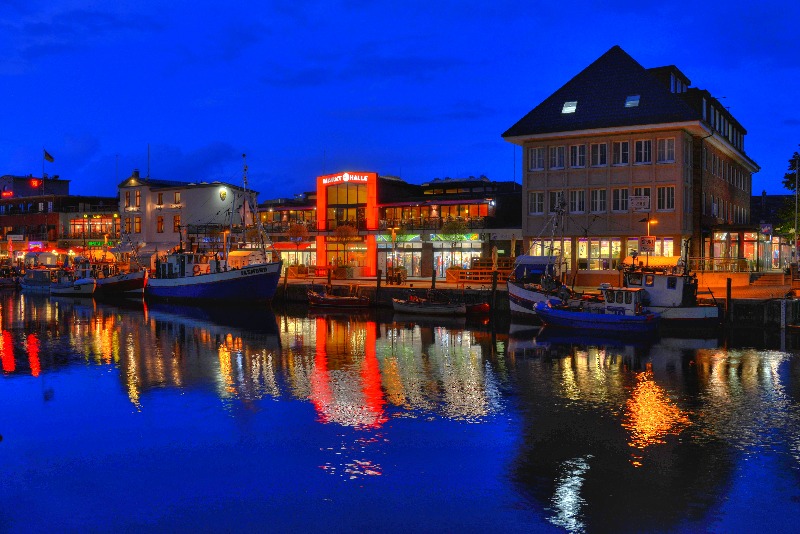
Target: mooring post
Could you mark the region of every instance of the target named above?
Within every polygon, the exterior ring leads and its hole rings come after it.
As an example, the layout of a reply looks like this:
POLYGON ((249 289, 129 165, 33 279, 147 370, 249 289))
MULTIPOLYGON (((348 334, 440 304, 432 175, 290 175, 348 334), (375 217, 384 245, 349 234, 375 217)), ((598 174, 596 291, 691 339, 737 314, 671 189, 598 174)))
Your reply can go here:
POLYGON ((491 301, 491 312, 494 316, 496 309, 496 294, 498 278, 498 271, 492 271, 492 278, 491 301))
POLYGON ((376 288, 375 301, 376 305, 380 302, 381 282, 382 274, 382 270, 378 268, 377 273, 377 281, 376 288))
POLYGON ((726 282, 726 322, 730 322, 732 319, 731 307, 732 295, 732 279, 727 277, 726 282))

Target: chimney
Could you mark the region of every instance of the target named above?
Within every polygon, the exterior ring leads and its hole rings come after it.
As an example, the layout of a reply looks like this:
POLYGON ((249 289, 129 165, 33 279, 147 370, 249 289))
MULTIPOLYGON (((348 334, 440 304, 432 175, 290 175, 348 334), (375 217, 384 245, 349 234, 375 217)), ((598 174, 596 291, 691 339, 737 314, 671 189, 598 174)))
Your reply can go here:
POLYGON ((132 173, 131 178, 138 178, 140 177, 138 169, 134 169, 132 173))

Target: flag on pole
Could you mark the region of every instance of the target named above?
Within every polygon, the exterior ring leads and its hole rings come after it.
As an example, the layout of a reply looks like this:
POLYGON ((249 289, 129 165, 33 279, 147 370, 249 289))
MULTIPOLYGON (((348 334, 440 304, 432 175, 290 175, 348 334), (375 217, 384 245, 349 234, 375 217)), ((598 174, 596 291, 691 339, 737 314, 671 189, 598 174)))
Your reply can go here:
POLYGON ((49 162, 54 162, 54 160, 53 156, 49 154, 46 150, 43 149, 44 153, 44 159, 49 162))

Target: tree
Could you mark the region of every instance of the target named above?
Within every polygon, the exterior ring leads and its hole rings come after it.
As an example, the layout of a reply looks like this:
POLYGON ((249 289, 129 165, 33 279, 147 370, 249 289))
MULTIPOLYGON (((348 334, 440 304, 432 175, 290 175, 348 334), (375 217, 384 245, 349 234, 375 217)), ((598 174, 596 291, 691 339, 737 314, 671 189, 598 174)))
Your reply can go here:
POLYGON ((787 171, 784 175, 782 182, 783 187, 793 193, 784 203, 777 212, 778 224, 774 230, 775 234, 794 235, 797 208, 795 196, 797 183, 799 179, 797 172, 798 166, 800 163, 800 154, 794 152, 793 156, 788 161, 787 171))
POLYGON ((294 242, 296 247, 295 264, 298 264, 299 246, 302 241, 305 240, 308 235, 308 231, 306 226, 302 224, 296 223, 292 223, 287 230, 287 234, 290 240, 294 242))
MULTIPOLYGON (((441 232, 442 238, 446 241, 451 241, 455 246, 455 243, 462 243, 464 239, 465 235, 468 231, 468 227, 464 221, 456 219, 449 219, 442 225, 441 232)), ((463 252, 462 254, 462 262, 463 260, 463 252)))
POLYGON ((334 233, 335 239, 343 245, 343 258, 342 265, 346 265, 346 248, 348 243, 358 239, 358 230, 352 224, 340 224, 335 229, 334 233))

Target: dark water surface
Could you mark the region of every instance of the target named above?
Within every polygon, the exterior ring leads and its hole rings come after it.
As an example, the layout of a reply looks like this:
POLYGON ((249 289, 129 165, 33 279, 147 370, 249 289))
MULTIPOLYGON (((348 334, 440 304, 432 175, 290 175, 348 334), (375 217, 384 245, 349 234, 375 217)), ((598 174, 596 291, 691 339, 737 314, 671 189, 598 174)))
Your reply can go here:
POLYGON ((311 313, 307 310, 199 308, 129 303, 123 305, 9 293, 0 296, 2 377, 0 395, 0 532, 187 532, 519 531, 708 532, 796 531, 800 507, 800 370, 796 354, 762 342, 719 340, 716 336, 666 337, 647 344, 631 340, 575 339, 518 325, 494 328, 450 318, 427 321, 412 317, 311 313))

